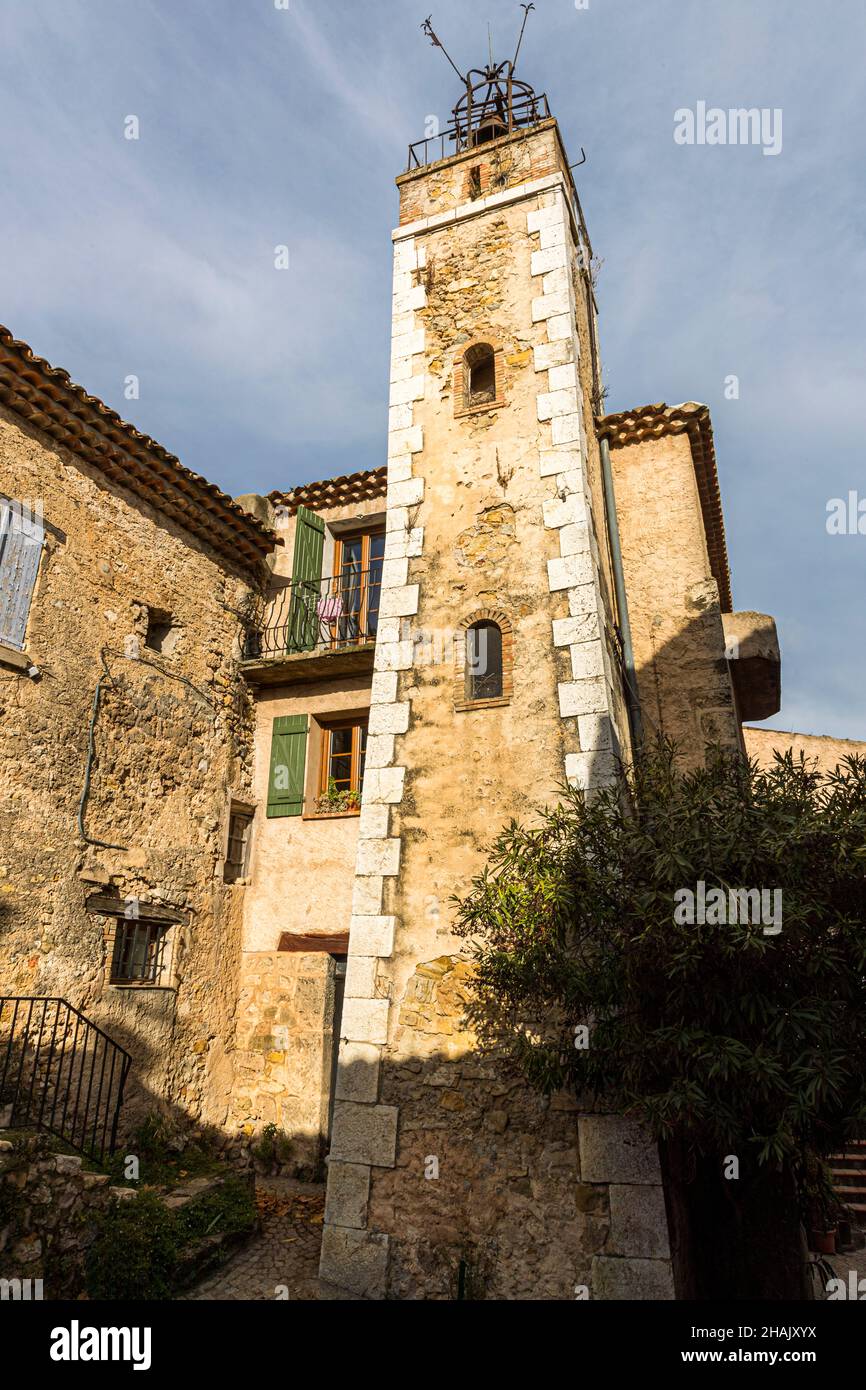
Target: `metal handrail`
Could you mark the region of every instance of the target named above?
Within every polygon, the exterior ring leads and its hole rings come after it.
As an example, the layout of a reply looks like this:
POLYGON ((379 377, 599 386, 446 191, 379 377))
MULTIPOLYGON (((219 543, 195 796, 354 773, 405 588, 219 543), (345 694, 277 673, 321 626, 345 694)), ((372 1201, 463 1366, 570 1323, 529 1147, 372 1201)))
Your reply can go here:
POLYGON ((243 649, 244 659, 339 650, 365 646, 375 642, 381 589, 382 563, 381 559, 364 571, 345 570, 337 575, 314 580, 290 581, 273 595, 259 622, 246 633, 243 649))
MULTIPOLYGON (((407 171, 423 168, 430 164, 472 148, 484 148, 484 142, 473 139, 477 135, 485 108, 480 105, 473 114, 455 120, 441 133, 416 141, 409 146, 407 171), (430 155, 431 148, 440 152, 430 155), (448 144, 454 145, 452 149, 446 148, 448 144)), ((547 95, 530 92, 513 100, 511 114, 511 130, 503 130, 503 135, 512 133, 515 129, 525 129, 550 118, 550 107, 547 95)))
POLYGON ((91 1159, 102 1164, 107 1153, 114 1153, 124 1090, 132 1060, 131 1055, 80 1011, 63 998, 51 996, 0 996, 0 1110, 8 1110, 8 1127, 45 1129, 91 1159))

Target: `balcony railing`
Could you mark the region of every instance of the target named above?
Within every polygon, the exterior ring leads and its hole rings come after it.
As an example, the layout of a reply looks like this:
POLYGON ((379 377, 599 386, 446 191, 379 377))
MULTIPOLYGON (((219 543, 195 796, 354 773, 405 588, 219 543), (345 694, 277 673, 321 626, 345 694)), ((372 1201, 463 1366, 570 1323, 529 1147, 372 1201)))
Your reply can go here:
POLYGON ((498 135, 507 135, 514 129, 534 125, 550 117, 550 108, 546 94, 536 95, 532 90, 514 94, 510 126, 505 124, 494 132, 480 124, 490 109, 482 102, 478 102, 472 111, 456 113, 454 121, 442 132, 417 141, 410 145, 407 170, 419 169, 455 154, 482 145, 498 135))
POLYGON ((320 653, 358 648, 375 642, 377 628, 381 587, 382 565, 381 560, 366 571, 345 571, 338 575, 314 581, 291 581, 272 598, 259 623, 246 634, 243 657, 250 660, 305 653, 320 653))

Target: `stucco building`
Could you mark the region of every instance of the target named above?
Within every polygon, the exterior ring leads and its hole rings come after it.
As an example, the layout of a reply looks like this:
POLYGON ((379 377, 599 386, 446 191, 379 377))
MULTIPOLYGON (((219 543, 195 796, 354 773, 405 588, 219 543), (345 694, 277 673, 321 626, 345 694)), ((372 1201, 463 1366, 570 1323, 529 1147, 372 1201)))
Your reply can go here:
POLYGON ((457 126, 453 150, 421 142, 399 180, 399 222, 393 234, 392 350, 387 461, 379 468, 260 497, 229 499, 0 330, 0 821, 0 995, 24 999, 59 995, 124 1046, 132 1059, 124 1123, 158 1105, 234 1144, 273 1124, 287 1136, 292 1171, 328 1174, 322 1276, 361 1296, 455 1298, 458 1286, 502 1297, 675 1297, 659 1163, 646 1139, 616 1115, 580 1113, 571 1096, 542 1101, 477 1057, 462 1018, 469 964, 452 928, 452 895, 465 891, 498 827, 555 797, 564 779, 589 791, 613 778, 641 727, 674 737, 685 761, 699 761, 708 741, 762 750, 768 735, 742 726, 779 710, 779 651, 771 617, 733 610, 710 412, 696 403, 604 413, 591 245, 559 127, 532 93, 494 119, 479 106, 457 126))

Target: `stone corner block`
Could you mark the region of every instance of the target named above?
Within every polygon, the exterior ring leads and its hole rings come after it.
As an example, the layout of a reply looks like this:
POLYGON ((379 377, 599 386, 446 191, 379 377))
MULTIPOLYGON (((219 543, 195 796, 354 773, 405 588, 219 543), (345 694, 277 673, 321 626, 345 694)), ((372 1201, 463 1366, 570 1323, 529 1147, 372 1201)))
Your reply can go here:
POLYGON ((605 1254, 654 1260, 668 1260, 670 1256, 666 1208, 662 1186, 634 1184, 626 1185, 611 1184, 609 1188, 610 1212, 610 1236, 605 1249, 605 1254))
POLYGON ((558 690, 561 717, 565 718, 591 714, 607 713, 609 708, 607 690, 604 679, 600 678, 591 678, 586 680, 559 683, 558 690))
POLYGON ((370 1169, 367 1165, 332 1162, 328 1166, 325 1218, 328 1225, 357 1228, 365 1228, 370 1184, 370 1169))
POLYGON ((565 772, 567 781, 572 785, 585 791, 590 791, 615 782, 619 772, 619 764, 613 752, 596 750, 569 754, 565 758, 565 772))
POLYGON ((355 877, 352 892, 352 914, 359 916, 373 916, 381 913, 383 888, 383 877, 377 875, 369 877, 355 877))
POLYGON ((376 992, 376 980, 378 965, 378 958, 374 956, 366 956, 350 953, 347 963, 345 982, 345 998, 375 998, 376 992))
POLYGON ((350 1041, 383 1044, 387 1041, 388 1015, 389 1002, 386 998, 378 999, 346 998, 344 1002, 340 1029, 342 1038, 350 1041))
POLYGON ((593 1300, 628 1301, 660 1301, 673 1300, 675 1296, 673 1276, 669 1260, 636 1259, 602 1256, 594 1256, 591 1267, 592 1295, 593 1300))
POLYGON ((661 1177, 657 1147, 645 1130, 634 1120, 624 1116, 612 1114, 582 1114, 578 1121, 581 1183, 616 1183, 660 1185, 661 1177))
POLYGON ((328 1225, 324 1227, 319 1273, 320 1280, 364 1298, 385 1299, 388 1263, 388 1236, 334 1225, 328 1225))
POLYGON ((335 1101, 330 1152, 330 1161, 390 1168, 395 1167, 398 1112, 397 1107, 378 1104, 372 1105, 347 1101, 335 1101))
POLYGON ((411 617, 418 613, 420 585, 416 584, 407 585, 381 590, 379 618, 388 618, 411 617))
POLYGON ((401 841, 399 837, 390 837, 382 839, 367 839, 359 840, 357 850, 356 875, 372 877, 393 877, 399 873, 401 841))
POLYGON ((379 1047, 372 1044, 344 1041, 340 1049, 339 1062, 335 1086, 335 1100, 355 1102, 361 1104, 374 1104, 378 1099, 378 1087, 381 1056, 379 1047))
POLYGON ((350 920, 350 952, 363 956, 389 957, 393 954, 395 926, 395 917, 387 915, 372 915, 368 916, 353 916, 350 920))

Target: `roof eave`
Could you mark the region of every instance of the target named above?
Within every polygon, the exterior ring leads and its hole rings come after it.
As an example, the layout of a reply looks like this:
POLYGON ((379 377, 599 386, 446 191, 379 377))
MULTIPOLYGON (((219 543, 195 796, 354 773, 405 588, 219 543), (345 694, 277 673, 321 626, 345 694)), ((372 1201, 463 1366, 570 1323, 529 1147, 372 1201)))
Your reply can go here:
POLYGON ((18 416, 105 474, 110 480, 136 494, 221 554, 255 568, 273 549, 277 539, 271 531, 210 482, 190 470, 154 440, 141 433, 102 402, 71 381, 67 371, 52 366, 0 324, 0 401, 18 416))
POLYGON ((730 575, 713 433, 708 406, 693 401, 670 407, 661 403, 599 417, 596 422, 599 437, 608 437, 612 448, 685 432, 689 438, 699 495, 710 566, 718 585, 722 612, 731 612, 733 608, 730 575))

